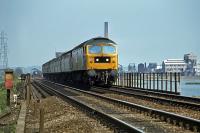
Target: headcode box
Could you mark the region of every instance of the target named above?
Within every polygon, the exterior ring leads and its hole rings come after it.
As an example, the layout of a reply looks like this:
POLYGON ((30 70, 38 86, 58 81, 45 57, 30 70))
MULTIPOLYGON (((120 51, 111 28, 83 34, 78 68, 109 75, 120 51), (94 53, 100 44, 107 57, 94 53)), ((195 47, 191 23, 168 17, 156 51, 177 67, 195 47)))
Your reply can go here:
POLYGON ((14 80, 13 75, 13 70, 11 69, 6 69, 5 72, 5 88, 8 89, 12 89, 13 87, 13 78, 14 80))

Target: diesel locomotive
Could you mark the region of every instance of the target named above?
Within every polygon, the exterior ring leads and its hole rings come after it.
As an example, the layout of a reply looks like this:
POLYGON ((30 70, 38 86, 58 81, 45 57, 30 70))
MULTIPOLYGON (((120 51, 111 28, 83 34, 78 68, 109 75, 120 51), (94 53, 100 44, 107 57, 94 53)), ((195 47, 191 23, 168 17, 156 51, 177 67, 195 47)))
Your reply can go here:
POLYGON ((117 44, 113 41, 107 38, 101 37, 96 37, 98 38, 93 38, 82 43, 75 47, 71 50, 64 53, 58 57, 51 60, 42 65, 42 69, 44 78, 57 82, 63 82, 70 81, 82 83, 86 84, 90 86, 94 85, 95 84, 108 86, 112 86, 113 83, 117 77, 118 63, 118 59, 117 44))

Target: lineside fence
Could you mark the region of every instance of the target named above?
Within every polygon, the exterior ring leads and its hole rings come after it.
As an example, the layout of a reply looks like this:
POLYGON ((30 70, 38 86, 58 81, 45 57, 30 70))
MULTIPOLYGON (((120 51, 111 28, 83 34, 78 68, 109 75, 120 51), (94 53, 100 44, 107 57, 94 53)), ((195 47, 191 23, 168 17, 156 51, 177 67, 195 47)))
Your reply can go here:
POLYGON ((161 92, 165 92, 175 94, 180 94, 180 73, 127 73, 123 72, 125 73, 119 73, 116 81, 114 84, 114 85, 124 87, 137 88, 144 89, 161 92))

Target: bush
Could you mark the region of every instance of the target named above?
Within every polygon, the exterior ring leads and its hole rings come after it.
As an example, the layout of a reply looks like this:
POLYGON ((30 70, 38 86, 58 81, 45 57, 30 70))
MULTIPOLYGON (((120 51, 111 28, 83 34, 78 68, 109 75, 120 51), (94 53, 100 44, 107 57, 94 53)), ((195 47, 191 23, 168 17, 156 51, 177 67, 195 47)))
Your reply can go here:
POLYGON ((7 94, 6 96, 7 93, 5 89, 1 87, 0 92, 0 113, 3 112, 6 107, 6 100, 7 96, 6 98, 7 94))

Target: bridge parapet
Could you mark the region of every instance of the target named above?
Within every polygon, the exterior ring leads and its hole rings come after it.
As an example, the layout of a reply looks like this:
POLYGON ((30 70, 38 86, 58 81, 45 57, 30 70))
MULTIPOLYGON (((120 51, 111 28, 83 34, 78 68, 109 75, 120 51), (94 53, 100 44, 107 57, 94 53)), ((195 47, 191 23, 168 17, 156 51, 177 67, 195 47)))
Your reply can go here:
POLYGON ((119 73, 116 82, 115 81, 114 85, 118 86, 134 88, 143 89, 154 91, 170 93, 179 95, 181 90, 180 87, 180 73, 119 73))

